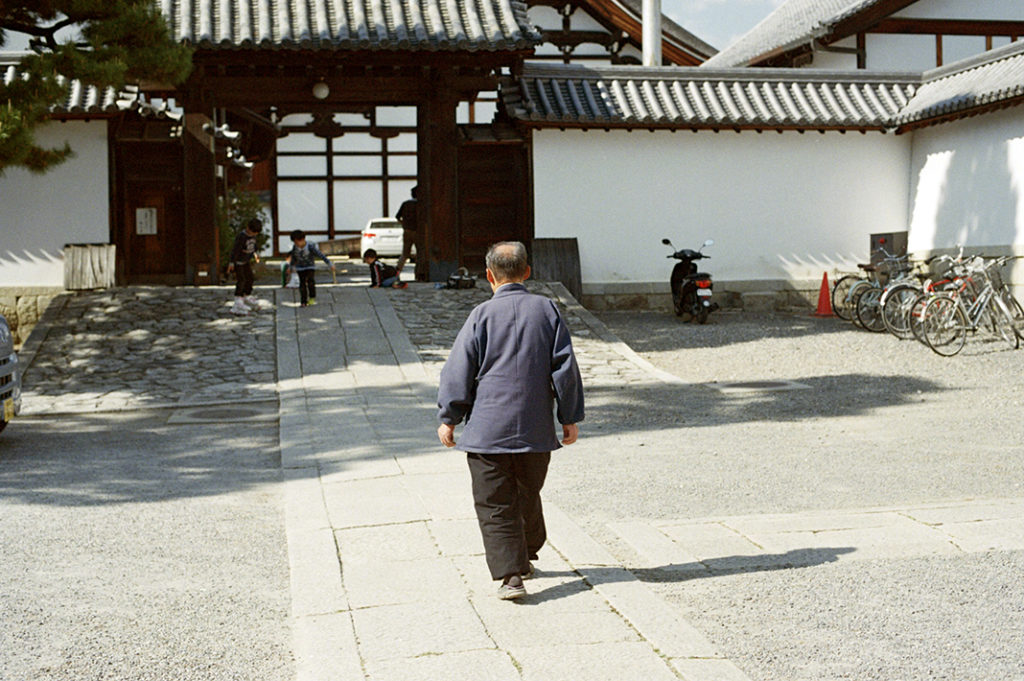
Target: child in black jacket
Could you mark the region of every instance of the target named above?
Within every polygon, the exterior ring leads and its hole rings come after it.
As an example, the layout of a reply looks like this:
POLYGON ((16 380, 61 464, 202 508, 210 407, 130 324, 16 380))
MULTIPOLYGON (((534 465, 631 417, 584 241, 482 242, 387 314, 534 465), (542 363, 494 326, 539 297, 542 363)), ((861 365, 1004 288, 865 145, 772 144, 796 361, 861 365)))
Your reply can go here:
POLYGON ((397 269, 383 262, 379 259, 375 250, 371 248, 366 250, 363 255, 363 262, 370 266, 371 287, 376 288, 381 287, 404 288, 408 286, 407 282, 401 282, 399 279, 397 269))

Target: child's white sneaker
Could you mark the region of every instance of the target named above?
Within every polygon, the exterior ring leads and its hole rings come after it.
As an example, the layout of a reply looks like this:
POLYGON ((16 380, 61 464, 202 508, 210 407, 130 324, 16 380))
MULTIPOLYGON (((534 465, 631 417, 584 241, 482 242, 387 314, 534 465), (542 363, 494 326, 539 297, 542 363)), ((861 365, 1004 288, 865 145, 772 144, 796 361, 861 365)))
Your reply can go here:
POLYGON ((244 297, 244 303, 251 308, 255 310, 260 307, 260 299, 254 295, 244 297))
POLYGON ((250 312, 250 308, 245 304, 244 299, 240 297, 236 297, 233 305, 230 309, 230 312, 235 315, 244 316, 248 315, 250 312))

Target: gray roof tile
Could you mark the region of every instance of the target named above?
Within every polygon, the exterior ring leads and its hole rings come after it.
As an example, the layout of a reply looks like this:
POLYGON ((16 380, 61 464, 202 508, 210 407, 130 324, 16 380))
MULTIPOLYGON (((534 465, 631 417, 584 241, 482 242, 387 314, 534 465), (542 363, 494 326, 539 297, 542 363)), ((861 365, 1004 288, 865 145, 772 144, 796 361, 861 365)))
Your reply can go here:
POLYGON ((897 125, 905 125, 939 117, 945 117, 1024 98, 1024 40, 924 73, 922 85, 909 105, 901 110, 894 121, 897 125))
MULTIPOLYGON (((94 86, 85 85, 79 81, 60 78, 61 82, 66 83, 67 87, 66 94, 59 104, 50 110, 54 115, 83 114, 96 114, 117 113, 125 102, 120 100, 124 98, 113 88, 100 89, 94 86)), ((17 63, 0 63, 0 77, 6 86, 16 79, 23 76, 19 70, 17 63)))
POLYGON ((788 0, 732 45, 722 50, 704 62, 703 66, 716 68, 746 66, 754 60, 770 52, 787 50, 828 34, 837 23, 882 1, 878 0, 788 0))
POLYGON ((511 118, 539 125, 575 125, 597 127, 644 127, 734 129, 896 129, 930 124, 1002 106, 1024 103, 1024 41, 1020 41, 923 74, 797 69, 739 69, 603 67, 591 68, 575 65, 542 65, 527 63, 519 79, 502 81, 502 98, 511 118))
POLYGON ((520 78, 502 82, 502 97, 511 117, 525 122, 617 127, 718 128, 875 129, 887 128, 895 115, 910 102, 921 80, 914 74, 873 74, 785 69, 749 69, 659 68, 613 67, 591 68, 577 66, 527 64, 520 78))
POLYGON ((177 39, 204 49, 286 49, 436 51, 502 51, 528 49, 539 43, 540 35, 528 24, 525 4, 517 0, 300 0, 160 0, 160 7, 177 39))

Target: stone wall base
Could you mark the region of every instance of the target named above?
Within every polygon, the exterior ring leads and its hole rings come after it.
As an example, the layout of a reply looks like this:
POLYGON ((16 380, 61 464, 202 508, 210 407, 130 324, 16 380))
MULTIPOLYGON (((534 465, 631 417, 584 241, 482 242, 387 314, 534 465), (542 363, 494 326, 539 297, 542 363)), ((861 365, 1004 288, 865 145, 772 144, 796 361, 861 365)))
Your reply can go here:
MULTIPOLYGON (((816 310, 821 282, 799 281, 715 281, 713 298, 722 308, 749 311, 769 311, 816 310)), ((667 281, 650 283, 642 282, 607 284, 583 284, 583 305, 592 311, 645 309, 663 311, 670 310, 672 305, 667 281)))
POLYGON ((13 335, 16 349, 20 349, 43 314, 52 300, 58 295, 64 293, 64 289, 60 287, 1 287, 0 292, 0 313, 7 319, 13 335))

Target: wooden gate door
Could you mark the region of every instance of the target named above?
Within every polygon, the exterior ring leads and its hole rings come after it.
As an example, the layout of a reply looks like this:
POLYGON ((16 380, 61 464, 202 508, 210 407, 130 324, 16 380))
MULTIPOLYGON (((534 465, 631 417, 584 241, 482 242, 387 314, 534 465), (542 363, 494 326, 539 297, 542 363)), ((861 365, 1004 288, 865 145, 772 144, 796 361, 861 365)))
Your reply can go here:
POLYGON ((458 152, 458 212, 460 251, 460 264, 475 272, 483 272, 487 248, 495 242, 510 240, 522 241, 529 247, 533 237, 532 180, 528 141, 514 136, 497 136, 490 126, 463 126, 458 152))
POLYGON ((182 284, 185 278, 185 237, 183 203, 180 190, 172 186, 128 182, 124 218, 125 267, 129 283, 142 284, 182 284))

